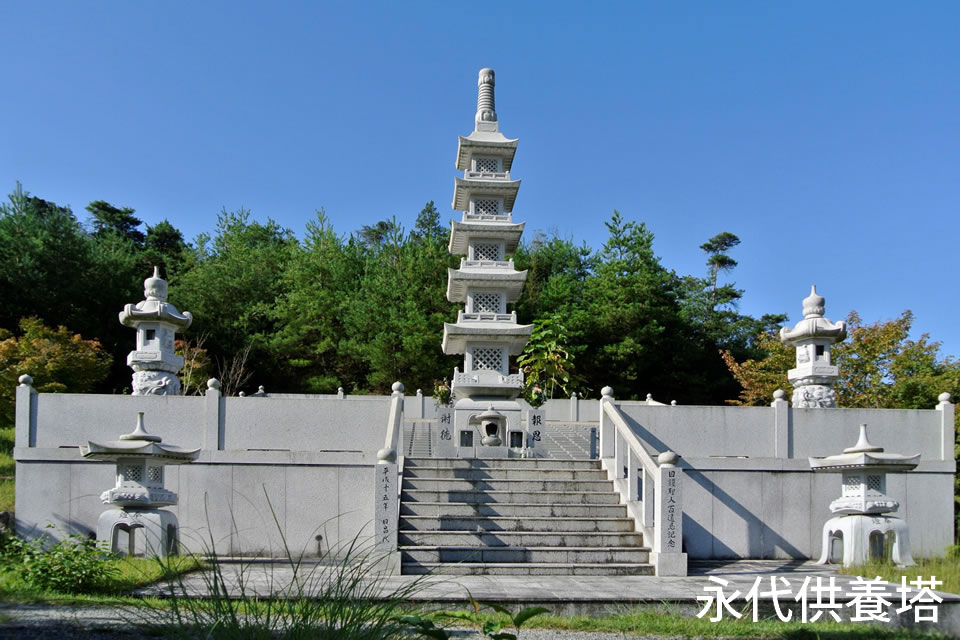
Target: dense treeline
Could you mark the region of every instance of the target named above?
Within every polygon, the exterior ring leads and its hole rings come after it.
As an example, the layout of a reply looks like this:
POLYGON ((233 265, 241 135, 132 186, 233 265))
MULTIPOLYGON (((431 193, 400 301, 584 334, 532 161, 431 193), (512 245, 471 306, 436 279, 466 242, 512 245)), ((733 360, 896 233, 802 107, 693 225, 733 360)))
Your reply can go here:
MULTIPOLYGON (((246 211, 220 212, 215 229, 190 243, 166 220, 144 225, 133 210, 96 200, 86 208, 89 216, 82 222, 72 210, 30 195, 18 187, 0 208, 0 328, 18 336, 22 318, 35 317, 52 328, 61 325, 87 339, 97 339, 113 361, 100 391, 121 392, 131 384, 125 360, 134 336, 115 319, 124 304, 142 299, 142 282, 156 264, 170 283, 170 302, 193 313, 196 321, 184 338, 209 359, 209 374, 232 379, 238 388, 293 392, 386 392, 395 379, 428 392, 436 382, 448 377, 461 358, 444 356, 440 349, 443 321, 454 322, 458 306, 445 300, 447 269, 459 263, 447 250, 449 229, 431 201, 416 215, 408 232, 402 220, 392 219, 348 233, 335 231, 321 210, 300 238, 274 221, 259 222, 246 211)), ((679 275, 663 266, 653 250, 653 235, 644 224, 614 213, 606 223, 607 241, 595 250, 565 238, 537 233, 522 245, 515 256, 516 268, 529 270, 526 288, 515 308, 522 323, 559 318, 576 373, 568 389, 595 396, 609 383, 621 398, 653 397, 689 404, 722 404, 742 391, 720 353, 737 362, 767 358, 770 346, 756 341, 784 321, 782 314, 753 318, 736 311, 742 292, 720 277, 738 264, 729 254, 740 241, 732 233, 720 233, 702 244, 707 264, 702 275, 679 275)))

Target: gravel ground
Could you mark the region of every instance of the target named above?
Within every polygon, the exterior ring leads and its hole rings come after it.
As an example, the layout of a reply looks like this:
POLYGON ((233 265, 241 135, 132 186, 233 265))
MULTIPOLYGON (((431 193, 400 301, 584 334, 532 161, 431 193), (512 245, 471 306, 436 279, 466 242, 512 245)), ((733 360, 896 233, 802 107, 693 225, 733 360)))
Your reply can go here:
MULTIPOLYGON (((108 608, 50 605, 23 605, 1 604, 0 609, 0 639, 33 640, 98 640, 143 637, 143 632, 125 620, 122 610, 108 608)), ((524 630, 520 635, 521 640, 665 640, 660 636, 655 637, 607 633, 540 630, 524 630)), ((454 631, 450 636, 458 638, 478 638, 476 631, 462 629, 454 631)))

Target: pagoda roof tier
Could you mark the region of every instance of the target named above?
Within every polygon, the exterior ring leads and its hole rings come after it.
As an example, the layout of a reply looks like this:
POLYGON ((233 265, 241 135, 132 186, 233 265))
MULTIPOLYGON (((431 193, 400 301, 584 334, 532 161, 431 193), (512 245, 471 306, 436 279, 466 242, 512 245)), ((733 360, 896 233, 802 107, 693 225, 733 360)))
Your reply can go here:
MULTIPOLYGON (((458 255, 466 255, 468 251, 468 246, 470 239, 491 239, 505 242, 505 253, 510 254, 515 253, 526 223, 499 222, 487 221, 478 222, 460 221, 451 220, 451 234, 448 249, 451 254, 458 255)), ((504 220, 508 219, 504 216, 504 220)))
POLYGON ((519 298, 527 276, 527 271, 517 271, 511 268, 485 267, 477 268, 455 269, 448 268, 448 283, 446 295, 449 302, 466 302, 467 289, 472 288, 492 290, 505 293, 508 303, 516 302, 519 298))
POLYGON ((458 170, 465 171, 470 168, 472 156, 494 156, 502 158, 504 171, 510 171, 518 143, 518 139, 509 139, 498 132, 484 132, 476 131, 467 137, 459 136, 459 140, 456 166, 458 170))
POLYGON ((478 179, 474 178, 467 179, 455 177, 455 190, 452 208, 456 210, 465 211, 469 210, 469 204, 471 197, 484 196, 502 197, 504 201, 504 211, 508 213, 512 211, 515 203, 521 181, 504 179, 482 178, 478 179))
POLYGON ((509 323, 482 321, 481 322, 445 323, 442 344, 443 353, 448 355, 465 353, 468 344, 473 345, 501 346, 507 348, 510 355, 517 355, 521 353, 531 334, 533 325, 521 325, 509 323))

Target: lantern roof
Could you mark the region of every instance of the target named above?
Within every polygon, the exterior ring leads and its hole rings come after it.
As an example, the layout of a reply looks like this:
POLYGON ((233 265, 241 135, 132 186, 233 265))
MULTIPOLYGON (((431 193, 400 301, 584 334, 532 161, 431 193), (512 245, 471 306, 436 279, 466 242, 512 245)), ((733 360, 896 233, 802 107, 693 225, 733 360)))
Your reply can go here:
POLYGON ((816 292, 816 285, 812 285, 810 295, 803 300, 803 307, 804 319, 799 321, 793 329, 783 327, 780 331, 780 338, 783 343, 791 346, 817 339, 827 340, 831 343, 840 342, 846 338, 846 323, 842 321, 835 323, 824 317, 825 299, 816 292))

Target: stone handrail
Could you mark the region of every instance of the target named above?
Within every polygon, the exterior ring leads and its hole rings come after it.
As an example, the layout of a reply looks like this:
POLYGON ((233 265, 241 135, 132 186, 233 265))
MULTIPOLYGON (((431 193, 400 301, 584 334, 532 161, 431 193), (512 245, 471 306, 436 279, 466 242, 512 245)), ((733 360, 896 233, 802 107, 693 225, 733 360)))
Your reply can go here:
POLYGON ((404 386, 399 382, 394 382, 385 438, 384 447, 377 452, 377 463, 375 469, 375 513, 374 524, 375 550, 386 558, 388 570, 399 571, 399 558, 397 548, 399 509, 399 480, 398 443, 402 432, 404 417, 404 386))
POLYGON ((600 407, 600 456, 602 463, 615 485, 651 551, 650 557, 658 576, 686 575, 686 555, 682 550, 682 492, 683 470, 676 466, 680 456, 671 451, 662 452, 654 459, 644 444, 632 430, 616 406, 610 387, 604 387, 600 407))

